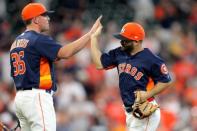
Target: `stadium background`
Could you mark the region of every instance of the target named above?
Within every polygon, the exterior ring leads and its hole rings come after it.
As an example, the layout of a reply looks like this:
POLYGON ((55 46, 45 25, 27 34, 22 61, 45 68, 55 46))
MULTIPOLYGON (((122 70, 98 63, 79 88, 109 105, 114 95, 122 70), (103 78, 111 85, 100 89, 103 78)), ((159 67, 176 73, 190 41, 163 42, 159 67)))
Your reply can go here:
MULTIPOLYGON (((144 46, 149 48, 155 53, 164 58, 167 64, 174 82, 173 88, 169 89, 156 98, 161 107, 161 123, 158 131, 197 131, 197 39, 197 0, 34 0, 0 0, 0 121, 4 122, 10 127, 14 125, 14 121, 13 111, 14 113, 13 101, 15 94, 13 83, 10 77, 9 60, 9 49, 12 42, 17 35, 24 31, 24 26, 20 16, 20 12, 23 6, 29 2, 41 2, 46 5, 48 9, 55 10, 55 14, 51 18, 51 31, 47 32, 58 41, 66 44, 78 38, 91 27, 95 19, 101 14, 103 14, 102 22, 104 27, 100 42, 100 47, 103 51, 107 51, 120 45, 118 41, 112 37, 113 33, 119 32, 123 24, 129 21, 136 21, 142 24, 146 30, 146 38, 144 41, 144 46)), ((57 117, 57 131, 125 131, 125 116, 119 94, 118 81, 118 77, 115 69, 108 71, 97 71, 91 61, 89 48, 88 46, 76 55, 68 60, 62 60, 56 63, 57 72, 57 77, 59 89, 54 98, 55 106, 57 117)))

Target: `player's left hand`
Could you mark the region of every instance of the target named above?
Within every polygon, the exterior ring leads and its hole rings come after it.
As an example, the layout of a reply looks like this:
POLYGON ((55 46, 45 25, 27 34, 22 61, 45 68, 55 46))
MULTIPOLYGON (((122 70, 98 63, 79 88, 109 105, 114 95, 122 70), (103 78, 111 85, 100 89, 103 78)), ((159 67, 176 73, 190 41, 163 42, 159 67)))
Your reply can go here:
POLYGON ((101 33, 101 31, 103 27, 104 26, 100 25, 99 26, 95 32, 90 36, 92 37, 96 37, 100 35, 101 33))
POLYGON ((147 100, 149 97, 149 93, 145 91, 135 91, 135 100, 133 105, 132 106, 133 111, 132 112, 134 117, 139 118, 137 119, 142 119, 149 116, 159 108, 160 107, 156 104, 154 104, 150 102, 147 100))

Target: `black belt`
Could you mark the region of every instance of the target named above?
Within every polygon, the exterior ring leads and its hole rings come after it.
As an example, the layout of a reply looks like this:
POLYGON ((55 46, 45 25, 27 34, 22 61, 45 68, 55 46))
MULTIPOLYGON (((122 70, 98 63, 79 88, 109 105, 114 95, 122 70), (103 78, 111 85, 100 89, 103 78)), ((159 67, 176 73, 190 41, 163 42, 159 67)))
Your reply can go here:
POLYGON ((132 106, 128 107, 125 107, 125 109, 127 113, 131 113, 133 111, 132 106))
MULTIPOLYGON (((17 92, 18 91, 30 90, 34 89, 38 89, 40 88, 32 87, 26 87, 24 88, 17 88, 17 92)), ((51 94, 51 91, 53 90, 44 90, 48 93, 51 94)), ((45 89, 40 89, 43 90, 45 89)))

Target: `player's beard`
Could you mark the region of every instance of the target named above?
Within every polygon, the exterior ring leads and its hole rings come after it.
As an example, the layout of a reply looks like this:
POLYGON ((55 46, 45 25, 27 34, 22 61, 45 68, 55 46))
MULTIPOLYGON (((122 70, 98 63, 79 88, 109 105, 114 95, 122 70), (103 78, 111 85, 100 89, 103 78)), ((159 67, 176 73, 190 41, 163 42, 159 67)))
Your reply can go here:
POLYGON ((126 45, 122 46, 123 50, 128 53, 131 53, 133 51, 134 47, 134 45, 132 44, 130 45, 126 45))

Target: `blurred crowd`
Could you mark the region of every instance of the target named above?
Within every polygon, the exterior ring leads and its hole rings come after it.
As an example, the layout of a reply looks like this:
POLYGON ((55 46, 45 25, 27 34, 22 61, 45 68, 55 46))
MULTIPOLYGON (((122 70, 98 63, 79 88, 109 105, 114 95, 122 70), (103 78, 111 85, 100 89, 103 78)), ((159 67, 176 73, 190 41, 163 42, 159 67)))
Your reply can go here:
MULTIPOLYGON (((164 59, 167 65, 174 83, 172 88, 168 89, 164 92, 156 97, 161 109, 161 121, 158 131, 197 131, 197 39, 197 0, 0 0, 0 120, 8 126, 13 127, 16 123, 16 118, 14 114, 14 110, 13 101, 16 93, 12 79, 10 78, 9 55, 9 49, 15 37, 25 30, 24 25, 20 17, 20 12, 23 6, 29 2, 42 2, 48 9, 55 10, 55 14, 51 16, 51 30, 47 33, 60 42, 66 44, 73 41, 83 35, 92 25, 95 19, 101 14, 103 15, 102 23, 104 27, 100 40, 100 47, 103 52, 107 52, 109 50, 120 46, 119 41, 113 38, 113 34, 119 32, 123 24, 129 21, 136 21, 143 25, 146 31, 146 37, 143 43, 144 47, 148 48, 164 59)), ((67 60, 63 60, 56 62, 56 73, 58 84, 58 90, 54 96, 54 101, 57 118, 57 131, 126 131, 125 122, 125 113, 119 93, 118 80, 118 75, 115 68, 109 71, 101 70, 97 70, 91 61, 90 52, 90 47, 88 46, 73 57, 67 60)))

